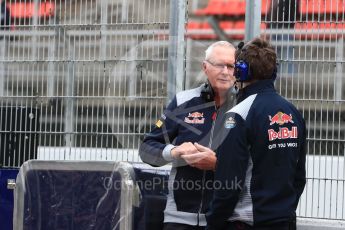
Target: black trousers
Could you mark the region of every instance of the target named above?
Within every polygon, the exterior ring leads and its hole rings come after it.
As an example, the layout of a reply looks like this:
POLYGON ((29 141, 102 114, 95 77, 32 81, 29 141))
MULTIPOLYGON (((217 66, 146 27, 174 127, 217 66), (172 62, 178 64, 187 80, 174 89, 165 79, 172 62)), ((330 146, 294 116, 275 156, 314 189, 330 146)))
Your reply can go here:
POLYGON ((230 222, 227 227, 226 230, 296 230, 296 221, 278 223, 262 226, 254 226, 254 227, 241 222, 237 222, 237 221, 235 222, 230 222))
POLYGON ((163 230, 203 230, 206 228, 202 226, 194 226, 182 224, 174 223, 165 223, 164 226, 163 230))

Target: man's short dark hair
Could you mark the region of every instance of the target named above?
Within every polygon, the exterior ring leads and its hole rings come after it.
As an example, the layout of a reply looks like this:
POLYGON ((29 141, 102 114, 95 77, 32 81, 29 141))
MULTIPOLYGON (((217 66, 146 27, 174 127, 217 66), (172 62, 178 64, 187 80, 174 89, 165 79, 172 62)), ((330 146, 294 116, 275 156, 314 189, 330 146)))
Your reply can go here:
POLYGON ((276 71, 276 64, 277 56, 275 51, 273 47, 269 43, 269 42, 261 38, 256 38, 246 44, 243 48, 236 51, 236 60, 242 60, 246 62, 249 66, 250 75, 252 80, 260 80, 271 79, 273 75, 274 71, 276 71))

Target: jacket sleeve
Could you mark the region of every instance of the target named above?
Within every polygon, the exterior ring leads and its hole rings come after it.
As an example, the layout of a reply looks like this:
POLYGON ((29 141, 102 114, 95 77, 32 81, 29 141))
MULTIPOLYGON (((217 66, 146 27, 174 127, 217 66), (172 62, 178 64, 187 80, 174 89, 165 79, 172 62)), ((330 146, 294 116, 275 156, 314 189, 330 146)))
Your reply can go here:
POLYGON ((145 135, 144 139, 139 148, 139 154, 142 161, 149 164, 153 166, 162 166, 172 161, 173 159, 170 154, 171 148, 175 147, 172 143, 177 135, 178 131, 178 126, 174 112, 177 106, 176 97, 175 97, 168 106, 161 117, 156 123, 154 127, 151 132, 145 135))
POLYGON ((303 125, 303 129, 304 127, 303 134, 301 144, 302 144, 299 155, 298 157, 299 157, 296 168, 296 172, 294 184, 295 189, 297 193, 297 195, 295 205, 295 209, 297 209, 298 203, 301 195, 302 195, 306 182, 306 170, 305 166, 306 162, 306 130, 304 122, 303 125))
POLYGON ((215 185, 213 198, 211 203, 210 210, 206 213, 207 225, 207 230, 220 230, 225 228, 227 221, 232 215, 237 203, 244 184, 246 172, 248 167, 249 158, 249 154, 246 128, 243 119, 238 115, 233 114, 231 120, 232 124, 228 126, 226 118, 223 127, 228 132, 223 142, 219 147, 217 151, 217 161, 214 185, 215 185))

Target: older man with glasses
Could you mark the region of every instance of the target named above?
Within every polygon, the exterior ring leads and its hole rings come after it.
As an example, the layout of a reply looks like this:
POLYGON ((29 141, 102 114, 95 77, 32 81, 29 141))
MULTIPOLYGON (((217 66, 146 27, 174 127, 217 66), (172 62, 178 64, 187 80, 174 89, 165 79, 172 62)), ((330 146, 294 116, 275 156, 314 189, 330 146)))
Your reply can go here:
POLYGON ((228 98, 230 89, 234 86, 235 82, 234 72, 235 54, 235 47, 228 42, 224 41, 219 41, 210 45, 205 52, 205 59, 202 64, 202 68, 207 77, 206 83, 197 88, 180 92, 176 95, 167 107, 161 117, 156 123, 152 131, 146 135, 140 147, 139 153, 142 160, 147 163, 153 166, 162 166, 172 162, 172 167, 169 180, 169 192, 164 213, 164 230, 197 229, 204 229, 206 225, 205 213, 211 198, 213 189, 212 185, 213 179, 213 173, 217 159, 214 151, 217 147, 219 141, 214 141, 215 131, 214 129, 217 116, 224 107, 228 107, 230 103, 226 103, 228 98))

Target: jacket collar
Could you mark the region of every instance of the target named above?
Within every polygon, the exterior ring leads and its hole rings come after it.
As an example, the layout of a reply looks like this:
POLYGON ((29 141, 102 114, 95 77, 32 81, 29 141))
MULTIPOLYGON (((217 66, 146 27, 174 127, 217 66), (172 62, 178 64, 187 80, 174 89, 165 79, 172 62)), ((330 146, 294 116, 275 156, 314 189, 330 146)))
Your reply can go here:
POLYGON ((276 92, 275 88, 274 87, 274 80, 270 79, 268 80, 260 80, 249 85, 239 91, 237 98, 237 103, 239 103, 245 99, 249 96, 254 94, 266 92, 276 92))

